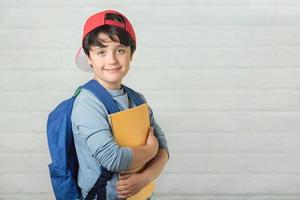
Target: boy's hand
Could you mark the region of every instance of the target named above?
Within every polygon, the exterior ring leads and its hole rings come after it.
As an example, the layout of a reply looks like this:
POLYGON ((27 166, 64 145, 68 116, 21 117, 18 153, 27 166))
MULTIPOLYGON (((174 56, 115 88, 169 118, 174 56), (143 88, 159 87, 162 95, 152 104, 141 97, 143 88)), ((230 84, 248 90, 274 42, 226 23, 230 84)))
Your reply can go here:
POLYGON ((154 136, 154 131, 153 127, 150 127, 147 139, 146 144, 147 145, 151 146, 153 150, 153 155, 154 157, 157 153, 159 146, 159 144, 157 139, 155 135, 154 136))
POLYGON ((119 180, 116 185, 117 187, 118 198, 123 199, 130 198, 128 197, 132 196, 137 193, 142 189, 149 183, 151 179, 150 179, 141 173, 132 173, 130 174, 124 174, 119 176, 119 180))

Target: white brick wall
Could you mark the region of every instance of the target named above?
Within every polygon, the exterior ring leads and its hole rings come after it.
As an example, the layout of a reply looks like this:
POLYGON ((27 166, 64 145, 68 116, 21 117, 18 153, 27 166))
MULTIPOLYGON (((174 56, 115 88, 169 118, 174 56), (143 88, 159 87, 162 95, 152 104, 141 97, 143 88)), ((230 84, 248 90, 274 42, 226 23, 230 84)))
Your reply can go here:
POLYGON ((165 171, 158 181, 158 197, 163 200, 300 200, 300 84, 300 0, 221 0, 167 0, 163 1, 151 0, 110 1, 106 4, 100 1, 70 0, 58 1, 21 0, 15 1, 2 0, 0 6, 0 100, 0 199, 15 200, 53 199, 47 168, 49 160, 45 130, 46 117, 50 110, 63 99, 69 97, 78 85, 89 79, 92 75, 78 71, 74 64, 74 56, 80 43, 81 29, 86 17, 98 10, 113 8, 125 13, 131 20, 136 30, 138 45, 131 71, 125 81, 129 85, 143 92, 154 109, 156 117, 166 132, 171 152, 171 158, 165 171))

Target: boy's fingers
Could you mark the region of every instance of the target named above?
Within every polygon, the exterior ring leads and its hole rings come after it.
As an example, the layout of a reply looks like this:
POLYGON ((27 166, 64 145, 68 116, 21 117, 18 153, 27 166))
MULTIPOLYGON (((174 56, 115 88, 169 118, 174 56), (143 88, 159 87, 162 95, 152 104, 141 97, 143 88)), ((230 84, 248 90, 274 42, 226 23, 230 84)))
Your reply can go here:
POLYGON ((117 180, 116 186, 119 187, 126 186, 129 185, 125 182, 127 181, 122 180, 118 181, 117 180))
POLYGON ((118 196, 118 199, 123 200, 127 200, 125 199, 131 196, 130 194, 128 195, 122 195, 118 196))
POLYGON ((120 188, 122 189, 117 188, 117 193, 119 198, 127 198, 131 193, 131 191, 127 188, 120 188))
POLYGON ((124 197, 124 199, 129 197, 132 196, 132 193, 128 190, 124 191, 123 191, 119 193, 118 191, 118 198, 119 198, 123 199, 124 197))
POLYGON ((128 179, 131 175, 129 174, 124 174, 122 175, 123 174, 119 175, 119 179, 122 180, 128 179))
POLYGON ((117 186, 117 189, 118 193, 122 191, 128 190, 128 186, 122 186, 124 185, 121 186, 117 186))
POLYGON ((152 134, 154 130, 153 127, 150 127, 149 132, 151 133, 152 131, 152 134))

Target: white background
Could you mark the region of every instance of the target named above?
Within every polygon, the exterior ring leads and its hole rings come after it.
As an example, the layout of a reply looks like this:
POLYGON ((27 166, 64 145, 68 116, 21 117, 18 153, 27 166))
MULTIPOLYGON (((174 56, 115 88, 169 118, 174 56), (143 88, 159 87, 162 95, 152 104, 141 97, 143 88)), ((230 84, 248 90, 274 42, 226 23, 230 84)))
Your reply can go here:
POLYGON ((294 0, 184 0, 144 0, 118 1, 54 0, 50 1, 28 0, 0 0, 0 190, 0 199, 15 200, 53 199, 47 165, 50 161, 45 131, 47 115, 60 101, 71 96, 77 87, 91 78, 91 74, 79 71, 74 64, 74 57, 81 42, 82 26, 88 16, 103 9, 115 9, 125 14, 132 22, 137 34, 137 49, 130 72, 124 83, 144 93, 168 139, 171 157, 167 167, 158 181, 157 193, 160 200, 300 200, 300 11, 300 1, 294 0))

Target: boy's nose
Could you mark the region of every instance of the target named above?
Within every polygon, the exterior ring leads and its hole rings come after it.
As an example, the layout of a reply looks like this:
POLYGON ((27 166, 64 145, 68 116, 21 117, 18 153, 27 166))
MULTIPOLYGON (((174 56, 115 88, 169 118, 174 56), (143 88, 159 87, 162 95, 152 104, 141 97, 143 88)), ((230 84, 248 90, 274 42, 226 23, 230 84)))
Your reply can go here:
POLYGON ((117 61, 114 53, 108 53, 107 58, 107 63, 113 65, 111 64, 116 64, 117 61))

